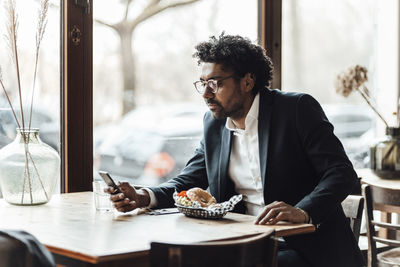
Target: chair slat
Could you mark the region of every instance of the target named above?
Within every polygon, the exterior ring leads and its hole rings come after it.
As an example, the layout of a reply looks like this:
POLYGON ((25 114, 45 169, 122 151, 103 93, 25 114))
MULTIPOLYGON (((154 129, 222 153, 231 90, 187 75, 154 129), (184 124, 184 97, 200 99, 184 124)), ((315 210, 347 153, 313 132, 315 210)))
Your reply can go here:
POLYGON ((393 224, 384 222, 372 221, 371 220, 371 224, 374 224, 372 225, 382 227, 384 228, 394 230, 400 230, 400 225, 398 224, 393 224))
POLYGON ((378 242, 391 246, 396 246, 400 247, 400 241, 395 240, 391 240, 383 238, 377 237, 373 237, 373 240, 377 242, 378 242))

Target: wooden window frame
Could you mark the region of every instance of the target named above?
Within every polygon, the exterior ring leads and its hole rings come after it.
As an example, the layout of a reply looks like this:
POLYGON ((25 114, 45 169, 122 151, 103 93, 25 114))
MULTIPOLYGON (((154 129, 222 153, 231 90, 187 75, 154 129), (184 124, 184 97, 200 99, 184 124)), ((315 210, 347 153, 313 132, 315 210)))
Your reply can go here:
POLYGON ((93 48, 93 34, 92 1, 88 1, 90 7, 86 10, 75 3, 87 1, 71 0, 61 0, 61 42, 62 46, 61 53, 61 104, 61 152, 62 157, 61 174, 61 192, 66 193, 92 190, 93 170, 93 102, 92 98, 93 94, 93 58, 92 54, 93 48))
POLYGON ((259 22, 258 27, 260 42, 262 46, 266 49, 268 55, 271 59, 274 65, 273 79, 271 88, 281 89, 281 71, 282 49, 282 0, 259 0, 258 20, 259 22))
MULTIPOLYGON (((75 4, 87 1, 75 0, 61 0, 61 42, 62 46, 61 53, 61 95, 60 99, 61 105, 61 132, 60 136, 61 142, 60 152, 62 156, 61 177, 61 193, 92 191, 93 169, 93 19, 92 12, 93 8, 92 1, 89 1, 89 12, 75 4), (79 44, 72 42, 75 37, 81 38, 79 44), (74 28, 79 30, 78 36, 72 32, 74 28)), ((274 76, 272 88, 281 88, 281 38, 282 0, 258 0, 258 32, 261 45, 266 49, 274 64, 274 76)))

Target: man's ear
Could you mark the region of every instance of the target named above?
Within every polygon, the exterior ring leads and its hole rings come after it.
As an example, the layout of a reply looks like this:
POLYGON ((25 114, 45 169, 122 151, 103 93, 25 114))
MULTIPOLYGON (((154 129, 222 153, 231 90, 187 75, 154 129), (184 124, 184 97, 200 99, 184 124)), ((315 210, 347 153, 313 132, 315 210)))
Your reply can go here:
POLYGON ((255 78, 254 74, 250 73, 248 73, 243 77, 246 89, 246 91, 250 91, 254 88, 255 84, 255 78))

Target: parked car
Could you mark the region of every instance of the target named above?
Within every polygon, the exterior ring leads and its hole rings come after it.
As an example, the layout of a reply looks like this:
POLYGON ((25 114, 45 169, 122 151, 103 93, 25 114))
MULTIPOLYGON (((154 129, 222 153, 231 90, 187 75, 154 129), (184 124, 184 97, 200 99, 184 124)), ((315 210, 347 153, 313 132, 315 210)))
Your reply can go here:
POLYGON ((127 180, 136 184, 151 185, 156 185, 169 179, 179 174, 198 146, 202 137, 202 121, 206 107, 199 107, 187 104, 174 104, 163 106, 141 107, 125 115, 118 123, 110 125, 109 129, 103 126, 94 130, 94 138, 97 144, 94 160, 95 170, 106 170, 118 180, 127 180), (97 137, 102 133, 104 137, 97 137))
POLYGON ((340 138, 356 138, 361 136, 373 127, 375 122, 375 116, 369 107, 360 105, 351 105, 333 104, 328 105, 324 105, 323 108, 327 116, 330 121, 334 126, 334 130, 336 135, 340 138))
POLYGON ((324 105, 323 108, 329 120, 334 125, 334 132, 341 141, 350 160, 351 160, 355 168, 364 168, 369 166, 369 147, 374 137, 374 128, 376 115, 373 112, 368 106, 358 105, 329 104, 331 105, 324 105))
MULTIPOLYGON (((52 116, 50 112, 42 109, 37 108, 33 110, 31 126, 33 128, 39 128, 39 133, 41 140, 52 147, 58 151, 59 149, 59 122, 52 116)), ((16 128, 18 127, 13 116, 12 111, 8 108, 0 108, 0 148, 6 145, 14 140, 16 133, 16 128)), ((25 120, 25 125, 27 126, 29 122, 29 113, 25 113, 30 109, 25 108, 24 111, 25 120)), ((20 109, 15 110, 17 118, 18 118, 20 122, 20 109)))

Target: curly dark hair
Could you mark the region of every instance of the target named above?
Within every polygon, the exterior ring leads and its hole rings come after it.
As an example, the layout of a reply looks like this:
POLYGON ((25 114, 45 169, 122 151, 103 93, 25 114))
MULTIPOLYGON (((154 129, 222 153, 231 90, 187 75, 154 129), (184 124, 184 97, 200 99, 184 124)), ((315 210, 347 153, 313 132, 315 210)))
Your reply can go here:
POLYGON ((266 54, 265 49, 258 45, 252 43, 250 39, 239 36, 225 35, 223 33, 217 38, 212 35, 208 41, 202 42, 195 46, 196 51, 193 55, 193 57, 198 59, 199 66, 202 62, 221 64, 224 70, 232 70, 237 77, 242 77, 249 73, 255 76, 255 85, 252 92, 256 94, 263 88, 270 87, 273 75, 273 65, 271 59, 266 54))

